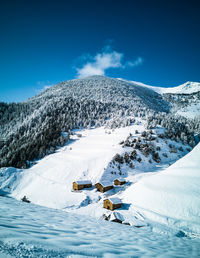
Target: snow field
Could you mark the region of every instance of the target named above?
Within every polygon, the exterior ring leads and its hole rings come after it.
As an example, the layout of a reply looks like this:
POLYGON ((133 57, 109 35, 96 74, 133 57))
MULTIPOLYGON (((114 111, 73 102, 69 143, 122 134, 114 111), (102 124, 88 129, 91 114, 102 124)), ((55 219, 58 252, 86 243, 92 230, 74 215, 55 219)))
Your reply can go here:
MULTIPOLYGON (((72 192, 72 183, 77 180, 91 180, 93 184, 99 181, 104 172, 104 169, 116 153, 121 151, 121 147, 118 143, 128 135, 130 128, 125 127, 118 129, 111 133, 105 133, 105 129, 101 128, 81 131, 82 137, 77 139, 76 135, 67 145, 60 149, 55 153, 48 156, 38 161, 38 163, 29 169, 18 172, 17 179, 15 183, 16 187, 12 189, 12 198, 21 199, 25 194, 33 203, 53 208, 57 208, 62 209, 67 207, 70 208, 78 208, 84 201, 88 199, 87 194, 91 195, 90 199, 96 199, 96 190, 87 191, 72 192)), ((137 126, 138 129, 144 127, 137 126)))
POLYGON ((176 237, 176 231, 167 231, 164 227, 154 230, 150 227, 137 228, 110 222, 103 221, 102 219, 97 220, 89 216, 77 215, 64 212, 60 210, 51 209, 17 201, 11 198, 0 197, 0 257, 35 257, 39 258, 48 257, 102 257, 106 258, 111 257, 199 257, 200 253, 200 244, 199 239, 193 239, 185 237, 176 237), (159 234, 162 232, 168 232, 164 234, 159 234))
POLYGON ((200 235, 200 192, 199 183, 200 185, 200 161, 199 157, 200 149, 200 144, 198 144, 190 153, 175 163, 164 171, 161 172, 142 179, 137 183, 128 188, 123 194, 123 200, 132 204, 134 208, 146 217, 150 218, 152 220, 182 229, 189 233, 200 235))
MULTIPOLYGON (((160 139, 156 144, 161 148, 159 155, 162 156, 162 153, 170 151, 169 144, 173 144, 178 149, 181 145, 184 149, 184 152, 171 153, 169 158, 162 157, 162 161, 159 164, 154 161, 149 163, 147 158, 141 155, 143 162, 136 162, 135 169, 131 169, 125 162, 121 167, 122 176, 126 179, 127 183, 122 186, 118 186, 108 192, 102 193, 96 191, 94 187, 76 192, 72 191, 72 183, 77 180, 91 180, 93 185, 99 181, 105 179, 111 183, 115 178, 120 177, 116 169, 111 166, 110 162, 116 153, 123 155, 125 152, 130 151, 130 147, 123 147, 118 143, 127 138, 132 133, 135 138, 135 130, 141 132, 145 130, 142 124, 127 127, 111 130, 100 128, 89 130, 75 131, 69 142, 55 153, 47 156, 39 161, 29 169, 19 170, 12 168, 2 168, 0 180, 2 190, 18 200, 25 196, 33 203, 51 208, 61 209, 82 215, 92 216, 98 218, 105 214, 109 215, 110 211, 103 209, 103 199, 113 197, 117 197, 121 199, 123 203, 122 207, 118 210, 131 225, 140 226, 147 225, 149 220, 165 223, 170 226, 175 224, 177 228, 181 228, 188 232, 199 233, 198 225, 199 211, 195 206, 200 204, 198 199, 199 193, 198 185, 199 181, 199 162, 196 157, 196 167, 189 170, 190 172, 184 167, 179 174, 179 167, 170 166, 166 171, 154 174, 156 172, 161 171, 175 161, 182 155, 186 154, 187 145, 183 145, 170 140, 166 144, 164 139, 160 139), (77 134, 82 134, 82 137, 78 137, 77 134)), ((189 157, 184 164, 184 158, 192 156, 191 152, 178 162, 186 167, 195 163, 189 157)), ((158 133, 162 128, 157 128, 154 133, 158 133)))

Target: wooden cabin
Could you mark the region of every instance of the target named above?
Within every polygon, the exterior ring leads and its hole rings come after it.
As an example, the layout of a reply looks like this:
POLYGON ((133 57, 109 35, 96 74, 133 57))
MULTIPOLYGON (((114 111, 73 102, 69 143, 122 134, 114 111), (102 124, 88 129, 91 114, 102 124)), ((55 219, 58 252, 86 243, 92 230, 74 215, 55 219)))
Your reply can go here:
POLYGON ((114 185, 122 185, 126 183, 126 181, 124 179, 120 178, 121 179, 118 178, 114 180, 114 185))
POLYGON ((77 181, 73 182, 73 190, 81 190, 85 188, 89 188, 92 187, 92 182, 89 180, 85 181, 77 181))
POLYGON ((103 208, 111 210, 114 210, 118 208, 121 208, 122 203, 120 199, 118 198, 108 198, 110 199, 105 199, 103 203, 103 208))
POLYGON ((124 220, 123 216, 118 212, 113 212, 110 217, 110 221, 113 222, 122 223, 124 220))
POLYGON ((95 184, 95 188, 99 191, 103 193, 113 188, 113 185, 110 184, 105 182, 100 182, 95 184))

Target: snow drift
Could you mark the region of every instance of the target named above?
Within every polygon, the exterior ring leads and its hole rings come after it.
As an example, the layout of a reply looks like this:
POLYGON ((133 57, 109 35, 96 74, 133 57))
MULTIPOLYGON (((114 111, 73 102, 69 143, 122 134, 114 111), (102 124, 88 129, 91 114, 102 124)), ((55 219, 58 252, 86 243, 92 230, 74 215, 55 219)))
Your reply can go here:
POLYGON ((151 219, 177 227, 181 227, 185 231, 193 233, 200 234, 200 182, 200 161, 199 157, 200 149, 200 144, 198 144, 191 152, 164 171, 154 175, 144 178, 126 190, 123 195, 125 200, 147 217, 151 219))

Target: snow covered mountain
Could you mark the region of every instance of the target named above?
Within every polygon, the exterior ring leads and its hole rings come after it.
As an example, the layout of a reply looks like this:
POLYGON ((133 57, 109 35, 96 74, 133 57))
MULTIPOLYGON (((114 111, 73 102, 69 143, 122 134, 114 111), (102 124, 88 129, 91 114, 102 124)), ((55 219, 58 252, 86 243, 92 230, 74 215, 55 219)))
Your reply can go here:
POLYGON ((145 87, 141 87, 138 85, 133 85, 128 82, 124 81, 120 81, 116 79, 97 75, 99 76, 92 76, 81 79, 77 79, 66 81, 54 86, 49 88, 45 91, 30 100, 45 98, 53 95, 59 97, 64 95, 66 97, 71 97, 79 100, 84 99, 98 101, 105 103, 117 103, 118 105, 122 105, 130 107, 135 107, 135 104, 144 106, 150 109, 158 111, 167 111, 167 103, 162 100, 162 96, 154 91, 145 87))
POLYGON ((197 157, 199 153, 199 145, 195 147, 199 140, 200 128, 199 117, 192 118, 178 116, 178 109, 199 103, 200 92, 176 93, 159 93, 142 84, 113 79, 102 76, 93 76, 84 79, 80 79, 63 82, 48 89, 23 103, 12 104, 0 103, 0 148, 1 167, 0 172, 0 188, 3 193, 20 200, 25 196, 33 203, 51 208, 61 209, 65 211, 100 218, 113 218, 113 212, 103 209, 103 199, 111 197, 120 198, 123 204, 119 211, 124 223, 137 227, 145 227, 154 223, 165 223, 169 227, 174 227, 185 232, 185 234, 200 234, 198 223, 199 210, 195 209, 195 205, 199 205, 198 198, 199 169, 200 165, 197 157), (125 180, 126 184, 114 188, 104 193, 98 192, 93 186, 99 182, 112 185, 116 178, 125 180), (78 180, 91 180, 93 187, 76 192, 72 190, 72 183, 78 180), (195 169, 186 169, 186 165, 194 158, 195 169), (181 200, 186 193, 187 197, 181 200), (180 168, 182 163, 185 168, 180 168))
MULTIPOLYGON (((189 82, 189 81, 185 83, 178 86, 172 87, 164 87, 152 86, 138 82, 134 81, 129 81, 125 80, 126 81, 134 84, 135 85, 139 85, 143 87, 146 87, 153 90, 154 91, 160 94, 170 93, 175 94, 190 94, 195 93, 200 91, 200 83, 198 82, 189 82)), ((119 80, 124 80, 122 79, 120 78, 119 80)))
MULTIPOLYGON (((134 121, 135 117, 141 117, 145 118, 158 116, 162 119, 169 112, 171 107, 180 111, 188 101, 184 101, 181 95, 180 106, 177 106, 179 102, 170 95, 166 97, 146 87, 121 80, 100 76, 91 76, 91 77, 63 82, 50 88, 36 96, 22 103, 14 103, 8 104, 0 102, 0 166, 14 166, 20 168, 29 166, 30 162, 35 159, 43 157, 49 153, 53 153, 58 146, 62 146, 68 138, 70 130, 80 128, 106 126, 112 128, 130 125, 134 121)), ((191 127, 184 132, 190 134, 196 122, 191 122, 191 127)), ((195 105, 199 99, 199 95, 194 98, 192 103, 195 105)), ((186 119, 181 123, 186 124, 186 119)), ((169 121, 166 117, 165 121, 169 121)))
MULTIPOLYGON (((165 100, 169 103, 171 103, 171 112, 174 114, 180 115, 191 119, 200 116, 200 83, 198 82, 187 82, 179 86, 173 87, 161 87, 151 86, 141 83, 133 81, 129 81, 135 86, 136 85, 150 89, 162 95, 164 100, 165 100)), ((122 80, 124 79, 120 79, 118 80, 122 80)))
POLYGON ((166 112, 169 110, 168 103, 160 95, 149 89, 138 86, 133 87, 130 83, 122 82, 116 79, 112 79, 102 76, 93 76, 87 78, 68 81, 59 84, 50 88, 38 95, 22 103, 14 103, 8 104, 4 103, 0 103, 0 147, 2 147, 0 151, 0 166, 6 166, 27 167, 27 162, 44 156, 55 151, 57 145, 63 145, 66 140, 63 136, 62 132, 68 132, 73 129, 80 128, 85 128, 94 126, 98 127, 107 124, 110 126, 125 126, 131 123, 135 116, 144 116, 155 113, 166 112))

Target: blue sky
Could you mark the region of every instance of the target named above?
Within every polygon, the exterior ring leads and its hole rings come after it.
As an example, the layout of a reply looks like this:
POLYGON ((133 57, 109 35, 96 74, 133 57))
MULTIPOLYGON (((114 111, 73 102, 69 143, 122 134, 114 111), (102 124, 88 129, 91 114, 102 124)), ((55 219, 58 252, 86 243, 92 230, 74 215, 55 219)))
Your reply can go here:
POLYGON ((135 0, 63 1, 44 1, 4 0, 0 7, 0 102, 22 101, 36 94, 46 87, 61 81, 85 76, 95 73, 113 77, 120 77, 157 86, 175 86, 188 81, 199 81, 200 69, 200 34, 199 21, 200 5, 199 1, 170 0, 164 1, 146 0, 135 0))

